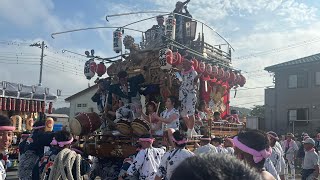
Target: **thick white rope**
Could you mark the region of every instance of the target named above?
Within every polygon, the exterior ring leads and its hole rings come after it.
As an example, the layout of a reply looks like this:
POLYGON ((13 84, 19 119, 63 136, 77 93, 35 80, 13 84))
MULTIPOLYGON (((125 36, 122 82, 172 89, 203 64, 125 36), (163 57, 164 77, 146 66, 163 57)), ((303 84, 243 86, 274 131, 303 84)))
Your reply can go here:
POLYGON ((67 148, 65 148, 56 156, 54 162, 49 176, 49 180, 60 180, 58 179, 65 180, 72 180, 76 179, 78 180, 82 180, 82 178, 80 172, 81 155, 80 155, 73 151, 67 148), (72 171, 73 165, 75 165, 76 171, 75 177, 73 177, 72 171))

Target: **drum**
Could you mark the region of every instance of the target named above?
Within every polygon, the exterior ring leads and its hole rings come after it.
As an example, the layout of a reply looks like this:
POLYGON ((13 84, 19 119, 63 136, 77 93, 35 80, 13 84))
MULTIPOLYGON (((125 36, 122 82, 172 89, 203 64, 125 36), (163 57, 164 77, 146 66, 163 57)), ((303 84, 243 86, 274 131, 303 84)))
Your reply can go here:
POLYGON ((83 113, 85 112, 78 114, 76 117, 72 118, 70 122, 70 126, 71 132, 75 135, 86 135, 93 132, 98 129, 101 125, 102 123, 100 118, 98 114, 94 112, 90 113, 83 113))
POLYGON ((139 119, 135 119, 131 124, 132 130, 133 128, 133 133, 139 136, 146 134, 147 134, 151 133, 148 131, 150 131, 150 127, 149 123, 143 120, 139 119))
POLYGON ((130 124, 130 122, 120 119, 122 120, 120 120, 116 123, 116 127, 119 132, 124 135, 130 135, 132 131, 130 124))

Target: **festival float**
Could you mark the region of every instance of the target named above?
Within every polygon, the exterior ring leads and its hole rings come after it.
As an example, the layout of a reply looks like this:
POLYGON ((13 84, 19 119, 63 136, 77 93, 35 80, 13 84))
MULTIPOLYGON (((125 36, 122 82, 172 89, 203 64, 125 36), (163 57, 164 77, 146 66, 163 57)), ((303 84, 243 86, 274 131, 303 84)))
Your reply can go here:
POLYGON ((53 107, 53 103, 57 100, 57 96, 49 92, 49 88, 38 86, 31 86, 3 81, 0 84, 0 114, 8 116, 11 119, 12 123, 16 128, 14 131, 13 144, 8 153, 11 159, 18 159, 19 150, 18 149, 18 145, 20 141, 22 131, 32 131, 33 124, 35 120, 40 120, 45 118, 44 116, 45 112, 52 113, 53 107))
MULTIPOLYGON (((160 110, 158 105, 157 113, 161 112, 164 107, 166 97, 173 95, 178 97, 180 80, 181 65, 186 54, 193 57, 192 63, 194 68, 198 74, 202 74, 198 82, 198 101, 205 101, 208 106, 210 112, 220 112, 223 120, 213 122, 213 113, 208 113, 208 118, 207 135, 213 135, 223 137, 236 135, 241 129, 245 128, 245 122, 239 122, 237 113, 231 113, 230 106, 230 90, 245 86, 246 79, 241 73, 241 71, 231 67, 233 47, 223 37, 206 24, 187 15, 173 12, 169 12, 134 22, 118 27, 108 27, 86 28, 55 33, 51 34, 53 38, 60 34, 74 32, 91 29, 114 29, 112 34, 113 38, 113 42, 112 47, 117 56, 105 58, 91 56, 89 60, 85 63, 84 72, 85 76, 88 80, 92 79, 95 75, 109 77, 113 83, 117 83, 117 74, 121 71, 126 71, 129 77, 133 77, 143 73, 145 81, 140 86, 141 88, 139 92, 145 96, 142 106, 148 102, 155 101, 160 104, 160 110), (129 27, 135 24, 142 23, 148 20, 158 18, 164 20, 148 29, 136 29, 129 27), (217 34, 222 42, 221 44, 215 44, 206 40, 205 34, 208 30, 217 34), (141 33, 140 37, 129 36, 132 31, 141 33), (137 43, 135 39, 140 38, 141 41, 137 43), (105 64, 109 64, 108 68, 105 64)), ((73 134, 83 137, 84 144, 82 145, 88 154, 100 157, 118 157, 125 158, 134 152, 136 148, 132 145, 137 142, 139 135, 145 134, 150 132, 150 123, 138 118, 131 122, 121 120, 116 123, 114 123, 112 118, 105 112, 99 116, 97 113, 81 113, 75 117, 70 122, 70 127, 73 134), (106 132, 100 131, 99 127, 106 121, 112 128, 106 132)), ((127 13, 107 16, 107 20, 119 16, 125 16, 142 13, 127 13)), ((191 149, 196 138, 189 140, 191 149)), ((157 141, 161 143, 162 137, 154 136, 157 141)), ((117 104, 117 99, 115 98, 112 103, 117 104)), ((115 105, 112 111, 118 109, 115 105)), ((154 11, 146 13, 157 13, 154 11)), ((90 52, 84 53, 88 56, 90 52)))

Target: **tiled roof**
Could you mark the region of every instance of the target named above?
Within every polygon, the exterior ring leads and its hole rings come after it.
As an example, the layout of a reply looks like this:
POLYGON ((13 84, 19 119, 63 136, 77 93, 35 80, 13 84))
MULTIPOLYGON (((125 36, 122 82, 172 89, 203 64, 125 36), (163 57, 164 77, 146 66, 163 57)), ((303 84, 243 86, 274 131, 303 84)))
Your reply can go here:
POLYGON ((290 61, 285 62, 283 63, 277 64, 270 66, 266 67, 265 70, 270 71, 272 71, 276 69, 284 68, 288 66, 292 66, 302 64, 316 62, 320 62, 320 52, 319 54, 315 54, 310 56, 305 57, 290 61))

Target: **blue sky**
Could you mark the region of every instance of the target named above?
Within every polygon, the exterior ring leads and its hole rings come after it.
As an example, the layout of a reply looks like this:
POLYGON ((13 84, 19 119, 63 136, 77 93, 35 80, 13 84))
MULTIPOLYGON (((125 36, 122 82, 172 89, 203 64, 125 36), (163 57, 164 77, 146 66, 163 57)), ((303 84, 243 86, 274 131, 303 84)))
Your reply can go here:
MULTIPOLYGON (((38 79, 39 66, 31 64, 23 53, 27 53, 37 61, 40 54, 39 48, 28 48, 27 44, 43 40, 50 46, 45 52, 47 57, 43 84, 53 89, 62 89, 63 97, 57 104, 63 107, 63 98, 87 87, 88 82, 82 74, 83 58, 69 54, 61 53, 62 48, 82 53, 86 50, 95 49, 96 55, 107 56, 114 56, 115 54, 112 50, 112 30, 94 30, 60 35, 52 40, 50 33, 85 27, 102 26, 120 26, 139 19, 153 16, 158 14, 142 14, 109 18, 109 23, 105 19, 105 15, 146 10, 173 11, 176 0, 160 0, 97 0, 93 1, 83 0, 32 0, 28 1, 12 0, 1 0, 0 5, 0 54, 5 55, 9 60, 0 57, 0 70, 5 73, 0 80, 36 84, 38 79), (19 54, 19 64, 8 64, 7 62, 15 57, 19 54), (12 41, 19 42, 19 46, 5 44, 12 41)), ((313 0, 191 0, 188 6, 190 12, 194 18, 204 21, 225 37, 235 47, 233 66, 244 71, 248 81, 246 87, 255 89, 239 91, 236 99, 232 100, 233 105, 251 107, 255 104, 263 104, 263 88, 253 88, 272 85, 272 77, 262 69, 270 65, 313 54, 318 53, 320 41, 310 41, 319 38, 318 33, 320 26, 319 10, 320 4, 313 0), (297 44, 302 46, 281 51, 276 51, 291 44, 297 44), (257 53, 266 51, 270 52, 262 55, 251 56, 257 53), (251 98, 246 98, 248 93, 252 94, 251 98), (306 41, 311 43, 301 43, 306 41)), ((154 24, 154 19, 131 27, 146 30, 154 24)), ((206 31, 206 38, 213 44, 218 42, 214 32, 206 31)), ((132 33, 126 31, 126 35, 132 33)))

